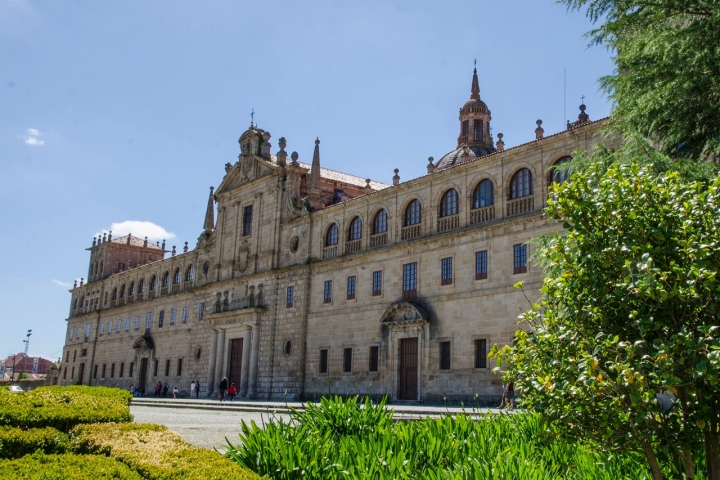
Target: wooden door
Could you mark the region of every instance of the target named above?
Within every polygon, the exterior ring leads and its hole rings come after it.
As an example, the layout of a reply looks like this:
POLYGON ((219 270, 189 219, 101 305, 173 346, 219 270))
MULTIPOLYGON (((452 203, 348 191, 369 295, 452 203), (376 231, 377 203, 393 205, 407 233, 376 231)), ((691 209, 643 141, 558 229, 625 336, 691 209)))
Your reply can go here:
POLYGON ((398 398, 401 400, 417 400, 418 396, 418 337, 400 339, 400 354, 399 377, 399 387, 398 398))
POLYGON ((240 391, 242 367, 243 345, 243 338, 239 338, 235 339, 231 339, 230 356, 230 363, 228 379, 230 383, 234 383, 237 390, 240 391))
POLYGON ((147 378, 148 362, 148 358, 141 358, 140 369, 139 383, 138 387, 141 392, 145 393, 146 384, 147 378))

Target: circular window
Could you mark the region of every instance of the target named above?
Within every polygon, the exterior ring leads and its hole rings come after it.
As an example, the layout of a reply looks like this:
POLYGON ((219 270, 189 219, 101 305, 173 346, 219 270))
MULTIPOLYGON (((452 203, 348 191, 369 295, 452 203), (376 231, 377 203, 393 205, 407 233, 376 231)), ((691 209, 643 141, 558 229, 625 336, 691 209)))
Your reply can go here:
POLYGON ((298 249, 299 245, 299 237, 297 236, 293 236, 290 242, 290 250, 292 253, 296 253, 298 249))
POLYGON ((205 261, 202 267, 202 271, 204 275, 207 275, 208 271, 209 271, 210 265, 209 261, 205 261))
POLYGON ((199 346, 198 346, 195 351, 195 356, 194 354, 195 361, 199 361, 201 357, 202 352, 202 348, 199 346))
POLYGON ((284 344, 283 350, 285 355, 288 356, 291 354, 292 348, 292 344, 290 340, 286 340, 286 341, 284 344))

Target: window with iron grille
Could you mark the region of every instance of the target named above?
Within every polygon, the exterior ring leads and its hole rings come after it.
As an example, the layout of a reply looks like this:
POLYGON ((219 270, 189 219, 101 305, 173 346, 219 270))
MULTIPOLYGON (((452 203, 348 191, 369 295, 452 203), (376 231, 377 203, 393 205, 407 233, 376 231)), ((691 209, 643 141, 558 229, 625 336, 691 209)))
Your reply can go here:
POLYGON ((347 279, 347 298, 348 300, 355 299, 356 291, 356 276, 349 276, 347 279))
POLYGON ((440 370, 449 370, 451 367, 451 342, 447 341, 443 341, 445 342, 440 342, 440 370))
POLYGON ((170 324, 171 326, 175 325, 176 317, 176 311, 173 307, 170 312, 170 324))
POLYGON ((252 215, 253 205, 248 206, 244 207, 243 218, 243 236, 247 236, 251 235, 252 229, 252 215))
POLYGON ((405 300, 417 298, 417 263, 403 264, 403 292, 402 296, 405 300))
POLYGON ((373 271, 372 290, 372 296, 378 296, 382 294, 382 271, 373 271))
POLYGON ((526 273, 527 268, 526 244, 518 244, 513 246, 513 273, 516 274, 522 273, 526 273))
POLYGON ((475 347, 474 350, 474 368, 487 368, 487 343, 486 339, 476 339, 474 342, 475 347))
POLYGON ((158 320, 158 327, 161 328, 163 327, 164 321, 164 310, 160 310, 158 320))
POLYGON ((348 373, 352 372, 352 348, 344 348, 343 355, 343 371, 344 373, 348 373))
POLYGON ((319 373, 327 373, 328 371, 328 350, 326 349, 321 349, 320 352, 319 373))
POLYGON ((287 287, 286 296, 286 308, 292 308, 294 305, 294 286, 289 286, 287 287))
POLYGON ((448 257, 441 260, 441 285, 448 285, 452 284, 453 277, 452 266, 452 257, 448 257))
POLYGON ((377 372, 379 369, 379 346, 371 346, 369 350, 369 372, 377 372))
POLYGON ((487 279, 487 249, 482 251, 476 252, 475 257, 475 280, 483 279, 487 279))
POLYGON ((324 303, 328 304, 332 302, 332 280, 328 280, 324 282, 324 303))

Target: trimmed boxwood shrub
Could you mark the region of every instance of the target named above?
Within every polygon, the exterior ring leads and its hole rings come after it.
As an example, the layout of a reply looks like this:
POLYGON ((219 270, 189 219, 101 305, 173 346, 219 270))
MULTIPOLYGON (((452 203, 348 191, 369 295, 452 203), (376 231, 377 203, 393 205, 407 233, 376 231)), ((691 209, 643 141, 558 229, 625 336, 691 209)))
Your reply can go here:
POLYGON ((108 455, 124 463, 134 470, 141 474, 144 478, 162 480, 196 478, 224 480, 231 479, 239 479, 248 480, 261 478, 255 474, 245 469, 214 451, 195 447, 185 441, 177 434, 160 425, 148 424, 125 424, 106 423, 100 424, 77 426, 71 433, 73 448, 77 453, 108 455))
POLYGON ((111 390, 121 390, 95 387, 88 387, 73 389, 49 387, 22 393, 10 393, 6 391, 0 391, 0 426, 10 426, 25 429, 51 427, 67 432, 78 424, 105 422, 130 422, 133 418, 130 412, 128 398, 123 394, 110 393, 111 390))
POLYGON ((25 455, 33 453, 40 450, 46 453, 63 453, 69 450, 69 439, 67 435, 53 428, 32 429, 27 431, 18 428, 10 427, 0 427, 0 458, 7 459, 19 458, 25 455))
POLYGON ((0 478, 4 479, 25 480, 83 480, 106 479, 110 478, 118 480, 141 480, 143 477, 122 463, 114 459, 103 456, 92 455, 58 454, 47 455, 39 452, 34 454, 25 456, 19 459, 9 460, 0 460, 0 478))
POLYGON ((35 390, 45 390, 55 392, 76 392, 101 397, 116 397, 125 399, 127 405, 131 404, 133 397, 128 390, 119 388, 98 386, 69 385, 71 386, 51 386, 39 387, 35 390))

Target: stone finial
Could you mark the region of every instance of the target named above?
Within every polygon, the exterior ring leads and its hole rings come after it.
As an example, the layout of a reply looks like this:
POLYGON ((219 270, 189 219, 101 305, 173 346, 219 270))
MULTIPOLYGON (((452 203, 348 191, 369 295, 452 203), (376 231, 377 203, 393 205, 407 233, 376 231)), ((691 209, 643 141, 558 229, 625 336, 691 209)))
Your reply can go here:
POLYGON ((131 233, 128 233, 126 244, 129 245, 130 245, 131 239, 131 233))
POLYGON ((535 130, 536 138, 536 140, 542 139, 544 135, 544 130, 541 126, 543 122, 542 122, 541 118, 536 121, 537 127, 535 130))
POLYGON ((281 150, 284 150, 287 144, 286 139, 283 137, 282 136, 279 140, 278 144, 281 150))
POLYGON ((174 246, 173 245, 171 254, 173 257, 176 256, 176 246, 174 246))
POLYGON ((393 185, 397 186, 400 182, 400 178, 398 174, 399 174, 399 169, 395 168, 394 171, 395 175, 393 177, 393 185))
POLYGON ((146 235, 144 238, 143 248, 144 247, 146 248, 148 245, 148 238, 146 235))
POLYGON ((371 193, 372 191, 372 189, 370 185, 371 179, 366 179, 366 184, 364 188, 364 193, 367 194, 371 193))
POLYGON ((164 239, 162 242, 162 247, 161 245, 162 250, 165 250, 166 245, 166 241, 164 239))
POLYGON ((97 242, 97 241, 96 237, 93 237, 93 241, 92 245, 93 247, 96 246, 97 242))
POLYGON ((107 240, 107 235, 108 234, 104 233, 103 232, 102 243, 105 243, 107 240))
POLYGON ((73 288, 77 288, 78 284, 77 280, 75 280, 73 286, 73 288))
POLYGON ((582 125, 589 122, 589 115, 585 112, 586 108, 586 105, 582 104, 581 104, 579 108, 581 112, 578 116, 578 121, 580 125, 582 125))
POLYGON ((434 163, 434 159, 431 155, 429 158, 428 156, 428 161, 427 170, 428 174, 430 174, 434 173, 435 169, 434 163))
POLYGON ((280 149, 276 154, 277 162, 279 166, 285 166, 287 162, 287 153, 284 149, 287 145, 285 137, 281 137, 278 142, 280 149))
POLYGON ((81 278, 80 283, 79 287, 80 286, 81 288, 84 284, 84 278, 81 278))
POLYGON ((111 241, 112 239, 112 231, 110 230, 108 234, 107 241, 111 241))
POLYGON ((265 131, 262 134, 263 141, 261 145, 261 156, 266 159, 271 159, 271 152, 270 154, 271 146, 269 140, 271 136, 269 132, 265 131))
POLYGON ((232 168, 232 164, 229 162, 227 162, 224 167, 225 169, 226 174, 228 174, 232 168))
POLYGON ((299 166, 298 160, 299 156, 297 152, 295 151, 294 150, 291 154, 291 165, 295 166, 299 166))
POLYGON ((187 241, 185 242, 184 243, 183 253, 187 253, 188 251, 188 243, 187 241))
POLYGON ((496 150, 499 151, 503 151, 504 149, 503 133, 498 133, 498 140, 496 144, 496 150))

